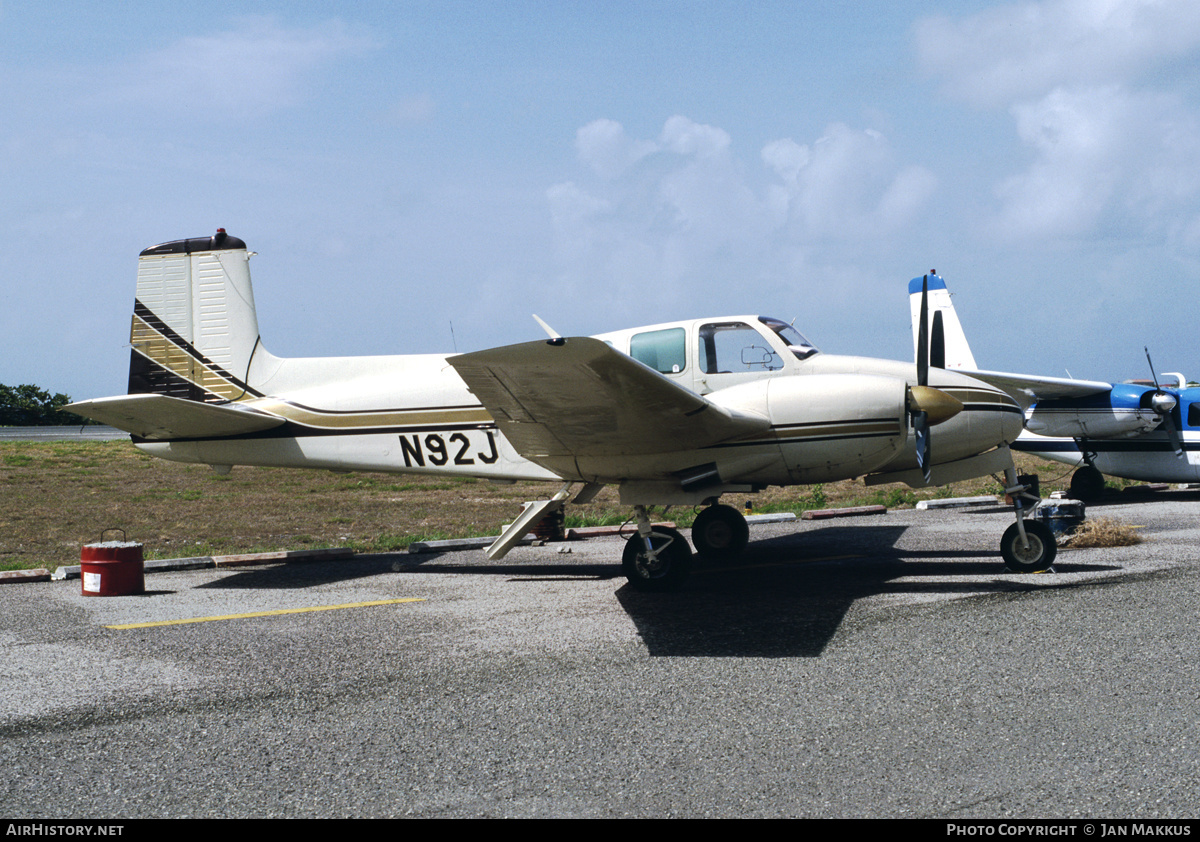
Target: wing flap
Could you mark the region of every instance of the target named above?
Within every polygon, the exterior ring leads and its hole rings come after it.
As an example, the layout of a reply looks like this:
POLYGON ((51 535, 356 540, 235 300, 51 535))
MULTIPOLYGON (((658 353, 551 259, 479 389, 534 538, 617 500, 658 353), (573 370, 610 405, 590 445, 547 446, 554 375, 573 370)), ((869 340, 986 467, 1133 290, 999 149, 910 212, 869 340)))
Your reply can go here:
POLYGON ((139 394, 86 400, 68 405, 65 409, 112 426, 143 438, 160 440, 221 437, 251 433, 282 425, 286 419, 253 410, 224 405, 209 404, 157 394, 139 394))
POLYGON ((720 407, 597 339, 578 337, 564 340, 530 342, 452 357, 448 360, 493 417, 513 446, 525 457, 633 455, 687 450, 758 433, 770 428, 765 417, 720 407))

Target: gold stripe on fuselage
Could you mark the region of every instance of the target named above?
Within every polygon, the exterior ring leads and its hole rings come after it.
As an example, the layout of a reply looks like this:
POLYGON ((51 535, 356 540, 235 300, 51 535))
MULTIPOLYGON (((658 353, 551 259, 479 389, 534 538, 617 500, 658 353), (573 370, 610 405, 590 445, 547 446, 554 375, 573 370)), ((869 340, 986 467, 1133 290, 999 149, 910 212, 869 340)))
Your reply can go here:
POLYGON ((842 438, 863 437, 894 436, 903 435, 903 429, 898 421, 888 419, 876 420, 863 421, 847 420, 790 425, 781 425, 741 439, 716 445, 717 447, 762 443, 790 443, 812 441, 834 437, 842 438))
POLYGON ((409 410, 397 409, 371 411, 331 413, 300 406, 275 398, 261 398, 244 401, 245 405, 283 417, 296 423, 323 428, 342 429, 361 427, 420 425, 434 425, 438 426, 467 424, 490 425, 494 423, 492 416, 483 407, 433 407, 409 410))
POLYGON ((888 420, 868 422, 832 422, 823 424, 805 425, 804 430, 786 427, 776 427, 771 431, 775 438, 781 441, 789 441, 833 437, 846 437, 892 435, 900 435, 902 431, 899 422, 888 420))
POLYGON ((435 407, 406 410, 402 409, 332 412, 301 406, 276 398, 250 396, 243 387, 217 371, 143 320, 135 314, 131 331, 131 342, 136 350, 156 364, 218 397, 282 417, 292 422, 312 427, 340 430, 371 427, 485 425, 494 424, 492 416, 481 406, 435 407))

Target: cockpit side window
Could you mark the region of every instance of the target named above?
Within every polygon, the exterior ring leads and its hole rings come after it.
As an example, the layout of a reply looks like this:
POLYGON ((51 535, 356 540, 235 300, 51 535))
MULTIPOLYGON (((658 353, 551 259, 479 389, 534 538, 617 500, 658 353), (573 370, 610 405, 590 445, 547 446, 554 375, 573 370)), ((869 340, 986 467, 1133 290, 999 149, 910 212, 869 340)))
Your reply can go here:
POLYGON ((701 363, 706 374, 776 371, 783 367, 783 361, 758 331, 749 325, 739 322, 703 324, 699 330, 701 363))
POLYGON ((642 332, 632 336, 630 342, 630 356, 661 373, 669 374, 682 372, 686 367, 686 331, 682 328, 669 328, 663 330, 642 332))
POLYGON ((778 319, 760 316, 759 321, 776 333, 788 346, 793 353, 798 359, 803 360, 819 352, 807 339, 790 325, 778 319))

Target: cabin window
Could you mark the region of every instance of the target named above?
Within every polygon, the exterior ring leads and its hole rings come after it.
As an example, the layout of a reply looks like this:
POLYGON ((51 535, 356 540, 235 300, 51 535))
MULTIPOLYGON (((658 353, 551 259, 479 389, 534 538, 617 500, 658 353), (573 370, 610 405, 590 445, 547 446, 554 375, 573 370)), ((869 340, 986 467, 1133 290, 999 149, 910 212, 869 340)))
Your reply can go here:
POLYGON ((801 334, 790 325, 778 319, 760 316, 759 321, 776 333, 788 346, 797 359, 803 360, 819 352, 816 348, 801 334))
POLYGON ((706 374, 776 371, 783 367, 782 360, 758 331, 744 322, 704 324, 700 327, 701 363, 706 374))
POLYGON ((662 330, 645 332, 634 335, 630 341, 630 356, 661 373, 668 374, 682 372, 686 366, 686 334, 684 328, 670 328, 662 330))
POLYGON ((1200 402, 1198 402, 1189 404, 1187 418, 1187 426, 1193 428, 1200 427, 1200 402))

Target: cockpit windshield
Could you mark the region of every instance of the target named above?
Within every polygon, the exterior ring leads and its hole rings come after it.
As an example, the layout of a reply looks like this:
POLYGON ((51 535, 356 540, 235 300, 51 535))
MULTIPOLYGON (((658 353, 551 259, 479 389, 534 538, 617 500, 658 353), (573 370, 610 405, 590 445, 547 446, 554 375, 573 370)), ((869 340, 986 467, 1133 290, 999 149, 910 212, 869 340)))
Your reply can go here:
POLYGON ((789 350, 799 359, 803 360, 820 352, 807 339, 790 325, 778 319, 760 316, 759 321, 776 333, 788 346, 789 350))

